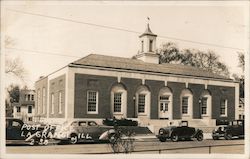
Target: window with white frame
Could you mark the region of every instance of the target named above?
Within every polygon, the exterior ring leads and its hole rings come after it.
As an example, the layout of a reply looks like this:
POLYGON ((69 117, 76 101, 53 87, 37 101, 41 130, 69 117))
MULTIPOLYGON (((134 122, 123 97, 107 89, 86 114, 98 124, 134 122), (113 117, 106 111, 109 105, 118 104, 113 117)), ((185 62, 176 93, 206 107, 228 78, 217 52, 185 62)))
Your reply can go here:
POLYGON ((59 96, 58 101, 59 99, 58 104, 59 115, 60 114, 62 113, 62 91, 59 91, 59 96))
POLYGON ((222 99, 220 103, 220 115, 223 116, 227 116, 227 100, 226 99, 222 99))
POLYGON ((21 107, 19 105, 17 108, 17 112, 20 113, 21 111, 21 107))
POLYGON ((111 92, 111 107, 112 115, 120 117, 123 116, 121 117, 126 117, 127 115, 127 92, 125 88, 122 84, 118 83, 119 84, 116 84, 112 87, 111 92))
POLYGON ((98 113, 98 92, 96 91, 88 91, 87 94, 87 112, 90 113, 98 113))
POLYGON ((150 92, 146 86, 142 85, 140 86, 139 86, 136 92, 136 101, 137 115, 148 115, 149 117, 150 113, 150 92))
POLYGON ((202 96, 201 103, 201 114, 203 115, 207 114, 207 99, 209 98, 203 97, 202 96))
POLYGON ((182 117, 184 118, 188 118, 192 119, 193 117, 193 95, 191 91, 192 90, 190 90, 186 88, 187 89, 183 89, 181 93, 181 99, 180 97, 181 102, 180 104, 182 117))
POLYGON ((138 99, 138 113, 145 113, 145 96, 147 95, 143 94, 139 94, 138 99))
POLYGON ((30 104, 28 107, 28 113, 32 113, 32 106, 30 104))
POLYGON ((188 114, 188 109, 189 103, 188 105, 189 101, 188 102, 189 98, 190 97, 185 96, 183 97, 182 98, 182 114, 188 114))
POLYGON ((122 100, 122 93, 118 92, 120 93, 114 93, 114 102, 113 100, 114 104, 114 112, 121 112, 122 100))
POLYGON ((54 93, 52 93, 51 96, 51 114, 54 114, 55 102, 54 97, 54 93))

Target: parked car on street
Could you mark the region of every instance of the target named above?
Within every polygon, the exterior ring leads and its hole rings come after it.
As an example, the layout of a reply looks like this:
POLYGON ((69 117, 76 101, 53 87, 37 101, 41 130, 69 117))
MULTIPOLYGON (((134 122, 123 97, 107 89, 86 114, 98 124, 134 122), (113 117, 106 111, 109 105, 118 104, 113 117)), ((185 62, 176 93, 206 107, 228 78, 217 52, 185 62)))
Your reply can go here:
POLYGON ((212 132, 212 136, 214 140, 217 140, 222 137, 226 139, 226 140, 230 140, 236 137, 239 138, 244 138, 244 121, 242 120, 236 120, 231 122, 227 125, 221 125, 215 128, 212 132))
POLYGON ((103 124, 109 126, 116 126, 114 125, 121 126, 138 126, 138 122, 136 121, 134 121, 130 119, 127 119, 123 118, 125 119, 121 119, 111 118, 112 119, 106 118, 107 119, 103 120, 103 124))
POLYGON ((72 144, 79 143, 77 142, 84 141, 97 141, 104 140, 108 139, 108 135, 114 133, 114 131, 113 127, 109 126, 98 125, 95 121, 91 120, 83 119, 71 119, 73 120, 69 120, 63 123, 61 127, 56 129, 54 136, 54 139, 59 140, 62 142, 68 142, 72 144))
POLYGON ((189 127, 187 121, 182 121, 181 124, 181 126, 172 126, 164 127, 159 129, 159 134, 157 135, 158 139, 162 142, 164 142, 168 139, 170 139, 174 142, 176 142, 180 140, 192 140, 190 139, 195 138, 199 141, 202 141, 203 139, 203 131, 199 129, 195 129, 194 127, 189 127))
MULTIPOLYGON (((46 126, 41 124, 41 123, 32 124, 24 123, 21 119, 13 118, 6 118, 6 144, 27 144, 34 145, 39 143, 43 143, 45 138, 47 139, 46 133, 45 135, 44 133, 42 137, 42 134, 43 130, 46 129, 46 126), (43 138, 43 140, 41 140, 39 139, 43 138)), ((51 132, 51 129, 50 130, 51 132)))

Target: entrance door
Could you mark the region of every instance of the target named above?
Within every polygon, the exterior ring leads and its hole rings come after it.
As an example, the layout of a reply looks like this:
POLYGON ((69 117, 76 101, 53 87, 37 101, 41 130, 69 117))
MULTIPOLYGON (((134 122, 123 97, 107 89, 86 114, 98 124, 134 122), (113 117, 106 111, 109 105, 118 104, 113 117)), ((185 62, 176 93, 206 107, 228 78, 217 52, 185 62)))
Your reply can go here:
POLYGON ((170 102, 169 97, 171 96, 163 95, 161 97, 160 95, 159 108, 159 118, 165 119, 169 119, 170 117, 170 112, 169 108, 170 104, 169 104, 170 102))

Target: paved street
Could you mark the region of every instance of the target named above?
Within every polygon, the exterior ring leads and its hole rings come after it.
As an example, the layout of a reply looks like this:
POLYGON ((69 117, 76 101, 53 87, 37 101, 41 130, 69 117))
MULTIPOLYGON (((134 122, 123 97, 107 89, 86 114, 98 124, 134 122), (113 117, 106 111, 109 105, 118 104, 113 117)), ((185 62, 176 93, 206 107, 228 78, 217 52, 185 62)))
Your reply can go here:
MULTIPOLYGON (((143 153, 147 154, 164 153, 194 153, 198 154, 219 153, 228 153, 239 154, 244 153, 244 140, 216 140, 218 141, 210 140, 204 140, 200 142, 196 140, 192 141, 184 141, 174 142, 168 141, 163 143, 158 141, 157 139, 145 139, 143 140, 137 140, 134 143, 134 153, 143 153), (209 146, 212 148, 209 150, 209 146)), ((73 145, 58 145, 36 146, 7 146, 7 153, 19 153, 48 154, 52 154, 50 153, 57 154, 95 154, 112 153, 112 147, 107 143, 97 144, 99 143, 80 143, 73 145)))

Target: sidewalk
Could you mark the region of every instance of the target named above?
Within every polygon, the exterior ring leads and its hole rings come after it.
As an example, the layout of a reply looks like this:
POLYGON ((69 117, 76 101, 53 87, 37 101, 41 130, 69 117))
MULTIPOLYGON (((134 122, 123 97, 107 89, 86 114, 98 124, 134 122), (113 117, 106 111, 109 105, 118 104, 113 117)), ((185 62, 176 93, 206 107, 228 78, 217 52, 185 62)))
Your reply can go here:
MULTIPOLYGON (((133 138, 137 139, 135 140, 139 140, 143 141, 144 140, 157 139, 156 135, 152 134, 147 134, 143 135, 137 135, 133 138)), ((204 139, 212 139, 212 134, 210 133, 203 133, 204 139)))

